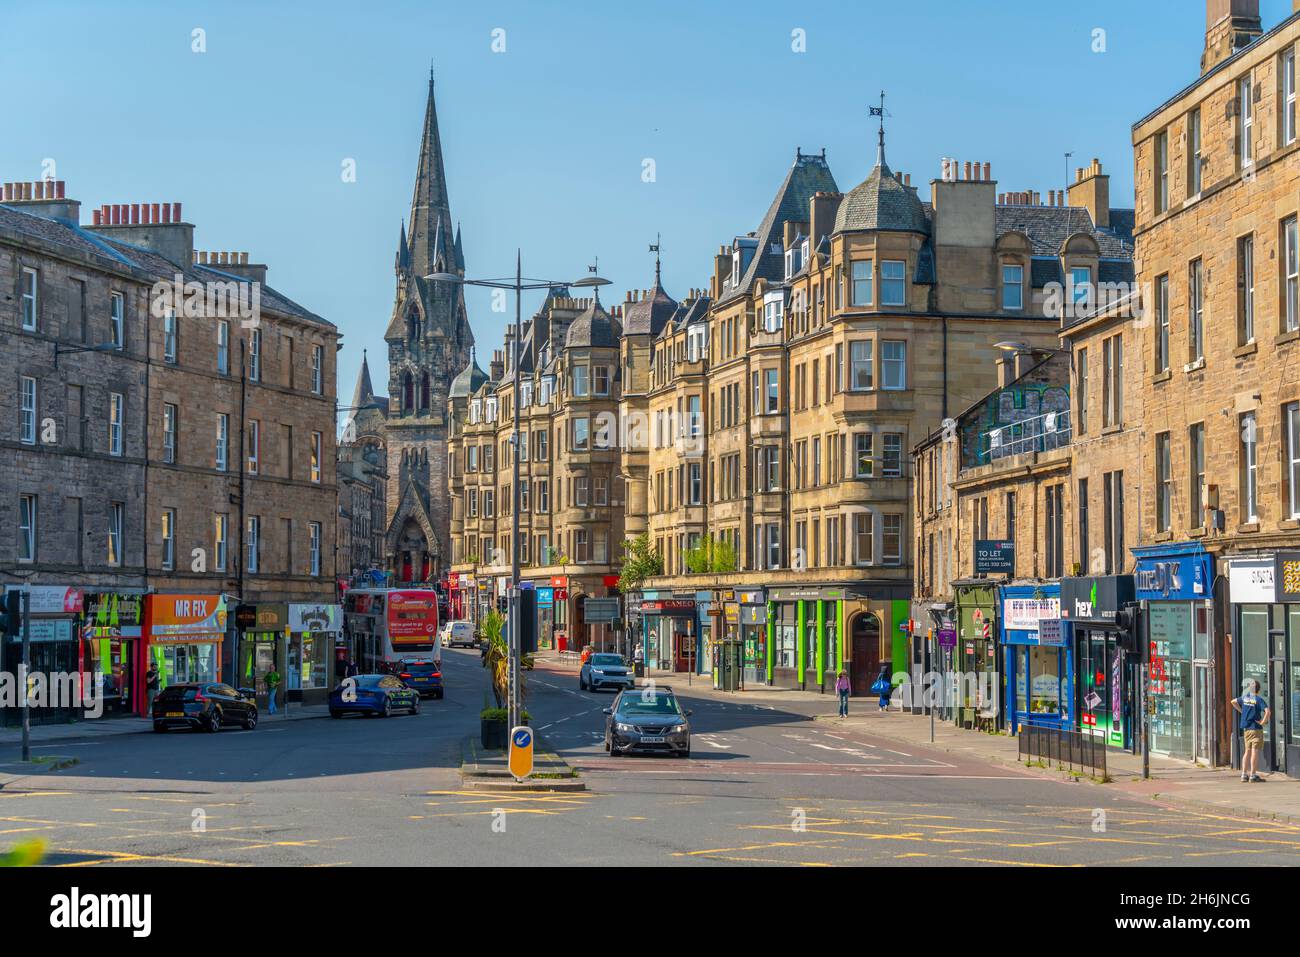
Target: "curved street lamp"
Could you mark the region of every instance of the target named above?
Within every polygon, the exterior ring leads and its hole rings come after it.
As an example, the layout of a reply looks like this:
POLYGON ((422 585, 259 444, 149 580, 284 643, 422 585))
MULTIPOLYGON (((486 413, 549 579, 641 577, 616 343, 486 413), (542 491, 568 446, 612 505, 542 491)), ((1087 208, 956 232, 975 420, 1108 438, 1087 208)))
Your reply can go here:
MULTIPOLYGON (((511 581, 508 593, 508 635, 509 725, 511 729, 519 725, 522 703, 519 696, 520 630, 519 626, 520 484, 519 468, 520 426, 520 389, 517 382, 513 394, 512 458, 513 466, 513 481, 511 519, 511 581)), ((551 290, 564 287, 597 288, 611 283, 596 274, 596 266, 588 267, 589 275, 572 282, 565 282, 523 278, 521 268, 521 253, 517 249, 516 272, 514 280, 484 280, 468 279, 458 274, 444 271, 424 276, 425 281, 445 282, 459 285, 511 290, 515 292, 516 308, 511 367, 518 378, 522 325, 522 291, 551 290)))

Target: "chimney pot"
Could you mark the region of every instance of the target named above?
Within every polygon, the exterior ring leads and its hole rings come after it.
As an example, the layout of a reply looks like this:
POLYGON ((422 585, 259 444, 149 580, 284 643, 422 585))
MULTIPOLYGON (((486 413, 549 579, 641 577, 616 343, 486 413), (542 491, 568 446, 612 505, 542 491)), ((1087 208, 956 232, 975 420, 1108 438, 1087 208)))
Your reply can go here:
POLYGON ((36 181, 33 185, 34 199, 39 200, 44 200, 45 186, 44 181, 36 181))
POLYGON ((991 163, 986 161, 983 167, 983 179, 986 181, 991 181, 991 163))
POLYGON ((171 204, 167 203, 161 204, 162 216, 162 223, 167 224, 171 223, 171 204))
POLYGON ((65 198, 65 181, 55 181, 56 198, 61 200, 65 198))
POLYGON ((102 225, 102 214, 100 210, 93 210, 93 225, 98 226, 102 225))
POLYGON ((249 260, 249 252, 241 252, 240 257, 240 265, 247 265, 249 260))
POLYGON ((972 177, 971 162, 966 160, 964 164, 963 179, 969 181, 972 177))
POLYGON ((178 202, 173 203, 172 221, 179 224, 182 220, 182 204, 178 202))
POLYGON ((131 221, 132 225, 136 225, 140 223, 140 204, 134 202, 131 206, 131 221))
POLYGON ((151 219, 152 223, 157 224, 161 223, 162 221, 160 217, 160 204, 154 202, 151 206, 151 219))

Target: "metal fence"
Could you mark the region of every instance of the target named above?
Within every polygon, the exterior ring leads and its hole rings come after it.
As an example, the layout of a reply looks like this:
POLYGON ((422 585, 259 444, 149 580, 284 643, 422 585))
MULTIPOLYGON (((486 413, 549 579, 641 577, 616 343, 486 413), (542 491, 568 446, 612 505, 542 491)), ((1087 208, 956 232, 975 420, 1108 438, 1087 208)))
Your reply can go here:
POLYGON ((1030 726, 1021 726, 1018 736, 1020 760, 1036 757, 1063 767, 1095 770, 1101 778, 1107 778, 1106 750, 1105 739, 1078 731, 1030 726))
POLYGON ((1070 445, 1072 430, 1069 409, 1064 409, 1027 418, 988 431, 978 436, 977 458, 980 465, 1002 458, 1032 452, 1042 452, 1070 445))

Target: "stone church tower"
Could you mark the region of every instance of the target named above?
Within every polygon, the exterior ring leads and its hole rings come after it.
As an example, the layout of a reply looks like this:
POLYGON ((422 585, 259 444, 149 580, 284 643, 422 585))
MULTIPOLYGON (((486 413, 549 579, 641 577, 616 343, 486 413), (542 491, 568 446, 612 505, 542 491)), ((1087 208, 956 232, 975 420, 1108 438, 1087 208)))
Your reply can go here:
POLYGON ((389 369, 388 410, 384 425, 388 464, 386 560, 397 581, 437 581, 450 565, 450 512, 447 471, 448 397, 451 381, 469 362, 474 339, 467 318, 463 289, 459 284, 426 279, 437 272, 464 275, 464 258, 459 228, 453 229, 431 75, 409 226, 402 225, 396 257, 396 297, 386 335, 389 369))

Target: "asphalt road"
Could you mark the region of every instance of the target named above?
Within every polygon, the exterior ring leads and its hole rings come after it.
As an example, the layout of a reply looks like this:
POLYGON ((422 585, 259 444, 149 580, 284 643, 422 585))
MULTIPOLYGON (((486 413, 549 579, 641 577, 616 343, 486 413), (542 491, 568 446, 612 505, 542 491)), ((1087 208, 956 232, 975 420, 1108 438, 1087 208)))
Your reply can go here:
MULTIPOLYGON (((45 745, 37 753, 76 755, 76 767, 18 781, 0 791, 0 847, 38 835, 48 842, 51 864, 367 865, 554 864, 1016 865, 1292 865, 1300 851, 1300 828, 1177 809, 1115 796, 1102 787, 1056 781, 1025 771, 964 759, 809 718, 835 709, 831 701, 768 705, 736 702, 675 681, 674 688, 693 713, 693 758, 611 757, 602 750, 603 710, 614 694, 581 692, 572 673, 539 670, 530 675, 529 708, 539 735, 583 773, 588 792, 497 794, 464 790, 457 775, 462 737, 476 733, 487 685, 476 651, 444 651, 445 699, 426 702, 420 716, 266 721, 255 731, 118 735, 45 745)), ((0 746, 0 766, 17 760, 16 748, 0 746)))

